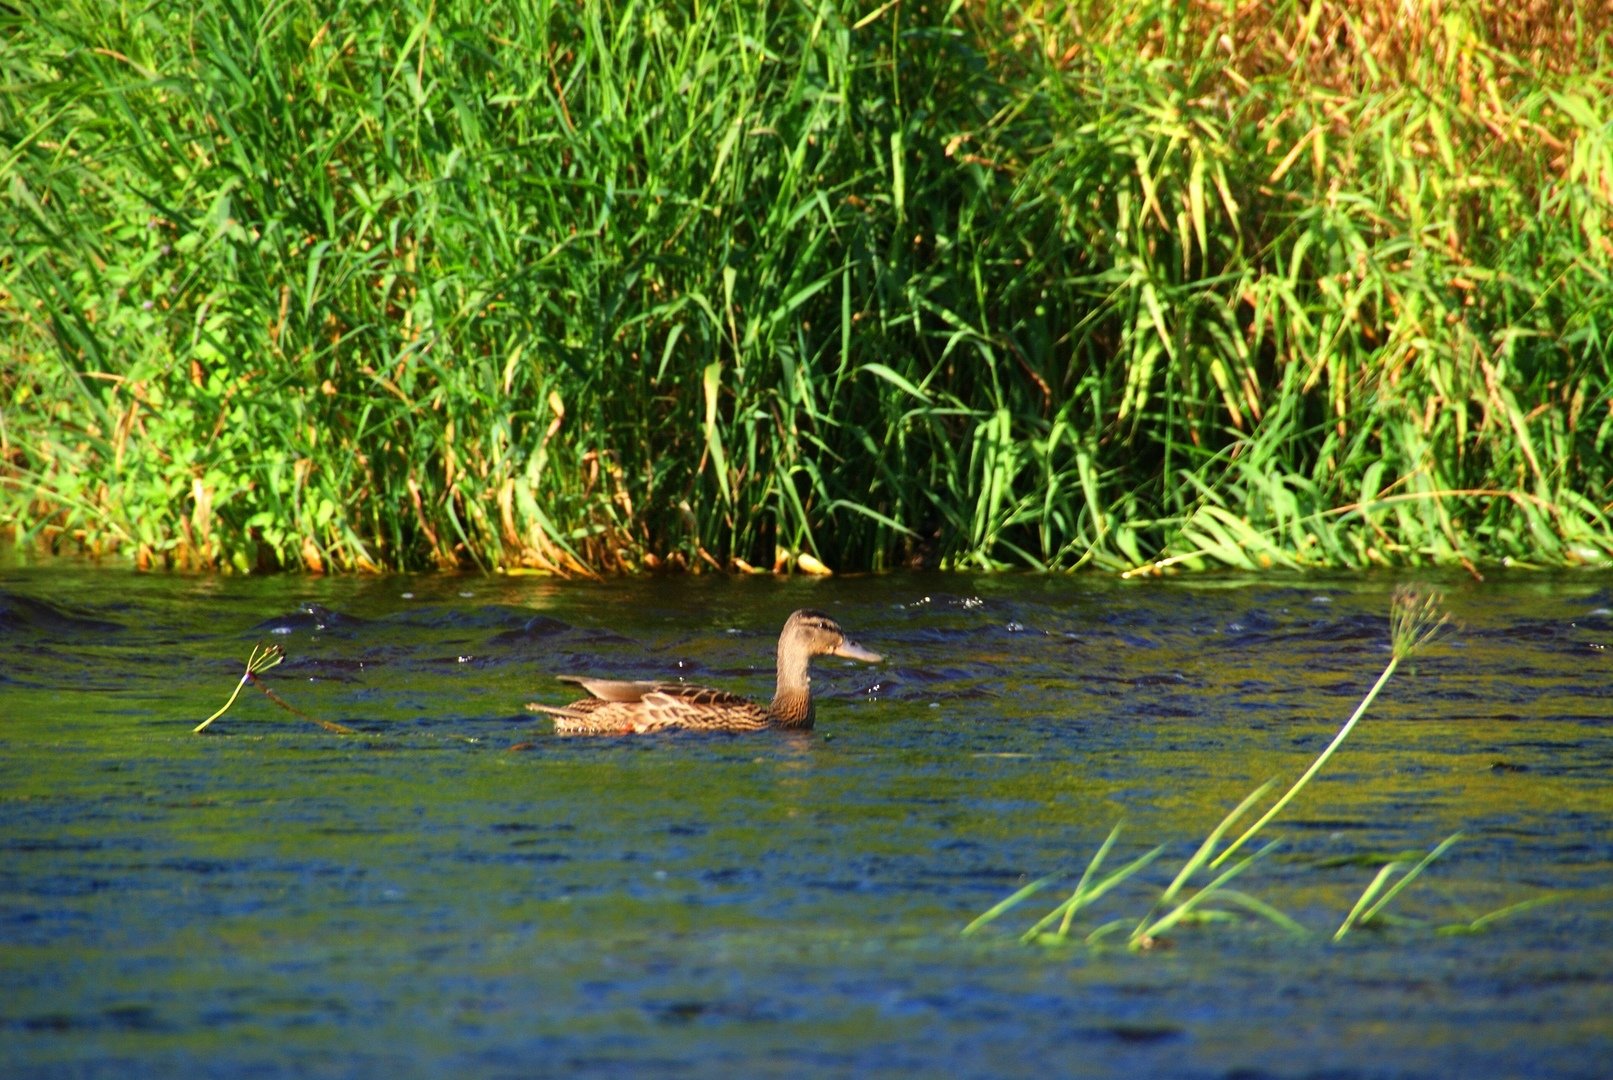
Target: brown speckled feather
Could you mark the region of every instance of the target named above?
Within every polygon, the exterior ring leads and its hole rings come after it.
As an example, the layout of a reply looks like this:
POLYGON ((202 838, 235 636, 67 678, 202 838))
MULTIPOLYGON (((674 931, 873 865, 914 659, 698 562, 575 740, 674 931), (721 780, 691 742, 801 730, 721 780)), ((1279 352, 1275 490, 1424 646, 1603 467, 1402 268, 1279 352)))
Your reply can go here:
POLYGON ((724 691, 694 685, 646 683, 644 691, 632 700, 612 700, 596 697, 583 699, 562 707, 551 707, 533 703, 527 708, 555 716, 555 734, 641 734, 674 729, 743 731, 770 727, 770 716, 766 709, 746 699, 724 691))
POLYGON ((814 716, 810 691, 809 662, 814 655, 834 655, 876 663, 882 658, 846 638, 837 623, 822 613, 800 610, 786 622, 778 647, 778 690, 769 708, 722 690, 686 684, 597 679, 562 675, 560 680, 581 685, 592 696, 561 706, 528 703, 528 710, 553 715, 556 735, 614 734, 638 734, 670 730, 751 731, 772 727, 806 729, 812 726, 814 716))

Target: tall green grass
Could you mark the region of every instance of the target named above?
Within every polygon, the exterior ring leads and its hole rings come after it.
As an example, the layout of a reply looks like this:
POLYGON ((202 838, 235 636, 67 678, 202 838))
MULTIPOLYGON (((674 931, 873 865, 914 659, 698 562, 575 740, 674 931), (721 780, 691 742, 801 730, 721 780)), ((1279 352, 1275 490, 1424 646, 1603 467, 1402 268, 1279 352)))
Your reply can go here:
POLYGON ((805 553, 839 568, 1272 566, 1605 561, 1613 554, 1613 123, 1609 12, 1599 4, 1273 2, 1250 15, 1200 2, 706 5, 211 0, 189 5, 66 0, 25 15, 0 6, 0 321, 0 522, 25 543, 128 554, 144 565, 271 567, 531 566, 586 573, 660 566, 772 566, 805 553))

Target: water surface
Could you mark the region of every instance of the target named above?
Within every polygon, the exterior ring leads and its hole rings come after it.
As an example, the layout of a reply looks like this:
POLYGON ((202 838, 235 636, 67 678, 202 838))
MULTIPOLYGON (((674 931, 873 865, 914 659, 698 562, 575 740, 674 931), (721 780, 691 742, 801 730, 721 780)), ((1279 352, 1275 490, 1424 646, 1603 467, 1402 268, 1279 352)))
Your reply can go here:
MULTIPOLYGON (((1312 929, 1303 939, 1251 919, 1176 929, 1159 950, 1020 947, 1015 937, 1056 900, 1038 897, 976 938, 959 937, 963 924, 1033 877, 1078 872, 1117 821, 1125 822, 1115 862, 1164 841, 1173 851, 1147 878, 1156 890, 1224 811, 1264 779, 1299 775, 1386 663, 1389 578, 1194 578, 1129 584, 1096 577, 885 576, 808 581, 677 579, 581 584, 530 578, 194 579, 46 567, 0 570, 0 1035, 14 1071, 30 1075, 836 1075, 1297 1077, 1606 1076, 1613 1039, 1613 727, 1609 721, 1613 593, 1605 576, 1533 576, 1443 580, 1461 628, 1401 671, 1345 749, 1282 820, 1283 847, 1241 884, 1312 929), (829 611, 886 663, 818 662, 816 733, 556 740, 522 702, 568 700, 556 672, 699 680, 767 697, 778 626, 804 605, 829 611), (1393 907, 1408 922, 1327 940, 1375 870, 1347 857, 1428 848, 1459 829, 1466 837, 1393 907), (336 736, 279 709, 251 688, 205 736, 190 730, 225 700, 255 642, 280 642, 289 656, 266 680, 291 705, 360 732, 336 736), (1545 894, 1558 898, 1469 937, 1435 929, 1545 894)), ((1091 918, 1142 917, 1152 897, 1133 889, 1091 918)))

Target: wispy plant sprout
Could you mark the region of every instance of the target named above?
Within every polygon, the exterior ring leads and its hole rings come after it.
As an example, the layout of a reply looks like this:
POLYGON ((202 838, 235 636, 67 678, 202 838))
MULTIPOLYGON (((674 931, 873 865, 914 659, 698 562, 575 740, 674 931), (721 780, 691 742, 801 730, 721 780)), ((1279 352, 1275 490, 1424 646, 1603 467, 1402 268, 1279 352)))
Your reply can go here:
POLYGON ((1436 592, 1422 592, 1412 586, 1401 586, 1392 595, 1390 617, 1391 658, 1378 678, 1333 739, 1298 780, 1251 826, 1208 864, 1212 869, 1219 866, 1279 813, 1322 768, 1347 737, 1395 672, 1401 662, 1432 641, 1450 622, 1450 616, 1441 610, 1442 596, 1436 592))
POLYGON ((242 687, 253 681, 270 701, 294 715, 313 723, 330 732, 340 734, 358 734, 353 729, 337 723, 312 716, 291 705, 281 698, 258 678, 261 673, 279 664, 284 658, 284 650, 280 645, 254 647, 248 661, 246 670, 226 704, 194 729, 192 733, 199 733, 231 707, 238 696, 242 687))
POLYGON ((242 688, 259 674, 272 668, 284 660, 284 648, 277 644, 265 646, 260 644, 254 646, 247 662, 246 669, 229 698, 223 706, 193 729, 193 733, 200 733, 221 716, 234 704, 242 688))
POLYGON ((1425 855, 1398 880, 1391 886, 1387 885, 1394 873, 1406 869, 1405 864, 1397 860, 1385 864, 1362 894, 1333 936, 1333 941, 1341 940, 1351 929, 1368 923, 1400 892, 1409 885, 1434 861, 1463 836, 1457 832, 1448 837, 1425 855))

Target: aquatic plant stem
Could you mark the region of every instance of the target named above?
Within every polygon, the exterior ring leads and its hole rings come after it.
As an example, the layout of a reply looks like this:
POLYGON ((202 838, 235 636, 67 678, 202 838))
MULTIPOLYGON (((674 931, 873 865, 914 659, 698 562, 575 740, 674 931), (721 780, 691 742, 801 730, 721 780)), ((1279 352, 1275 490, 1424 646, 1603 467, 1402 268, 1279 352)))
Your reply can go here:
POLYGON ((258 674, 279 664, 284 658, 284 649, 278 645, 263 646, 259 644, 254 646, 247 662, 246 668, 230 697, 223 706, 193 729, 193 734, 200 733, 221 716, 234 704, 242 688, 258 674))
POLYGON ((284 649, 278 645, 265 646, 257 645, 250 654, 246 669, 227 702, 217 711, 192 730, 193 734, 201 732, 222 715, 234 704, 242 688, 249 682, 254 682, 266 697, 281 708, 330 732, 340 734, 358 734, 355 730, 337 723, 320 719, 298 709, 285 701, 264 684, 258 676, 263 672, 279 664, 284 658, 284 649))
POLYGON ((1562 897, 1557 894, 1549 894, 1508 905, 1480 916, 1466 923, 1449 924, 1439 928, 1436 932, 1441 935, 1473 934, 1481 932, 1492 923, 1543 905, 1558 902, 1562 897))
POLYGON ((1059 941, 1066 940, 1075 913, 1095 902, 1111 890, 1130 879, 1164 853, 1166 847, 1159 845, 1141 855, 1092 886, 1087 884, 1100 861, 1099 857, 1107 848, 1101 849, 1076 889, 1067 900, 1047 914, 1021 936, 1021 941, 1027 943, 1038 939, 1045 927, 1056 920, 1061 920, 1059 929, 1047 937, 1059 941))
MULTIPOLYGON (((1209 859, 1220 840, 1245 813, 1274 786, 1275 781, 1268 781, 1251 792, 1232 810, 1228 812, 1213 830, 1209 833, 1196 851, 1183 865, 1177 875, 1138 924, 1129 939, 1134 944, 1152 932, 1151 927, 1157 927, 1160 921, 1156 916, 1161 909, 1172 903, 1193 876, 1209 859)), ((1179 908, 1177 918, 1214 891, 1220 883, 1219 881, 1202 890, 1191 900, 1179 908)))
POLYGON ((1322 768, 1348 736, 1395 672, 1400 662, 1418 651, 1434 639, 1450 622, 1450 616, 1441 610, 1442 595, 1435 591, 1425 592, 1414 586, 1402 585, 1392 594, 1389 614, 1391 658, 1378 678, 1333 739, 1295 783, 1252 825, 1229 846, 1209 863, 1210 869, 1215 869, 1272 820, 1322 768))
POLYGON ((1394 872, 1403 868, 1405 864, 1399 861, 1390 862, 1381 868, 1333 936, 1333 941, 1339 941, 1354 927, 1367 924, 1395 897, 1462 836, 1460 831, 1448 837, 1425 855, 1385 892, 1384 887, 1394 872))
POLYGON ((1202 903, 1215 896, 1223 886, 1277 846, 1279 842, 1274 840, 1233 866, 1224 871, 1189 898, 1158 919, 1140 924, 1128 938, 1128 947, 1138 949, 1151 947, 1159 935, 1172 928, 1202 903))
POLYGON ((1209 862, 1210 869, 1217 868, 1275 817, 1322 768, 1348 736, 1395 672, 1401 658, 1394 655, 1352 714, 1327 746, 1293 785, 1253 824, 1227 848, 1209 862))
POLYGON ((253 681, 269 700, 281 708, 300 718, 315 724, 328 732, 339 734, 358 734, 355 730, 344 725, 313 716, 291 705, 275 693, 259 679, 254 677, 253 681))
POLYGON ((1022 887, 978 916, 962 929, 960 936, 970 936, 1025 899, 1051 884, 1057 878, 1051 875, 1033 881, 1022 887))

